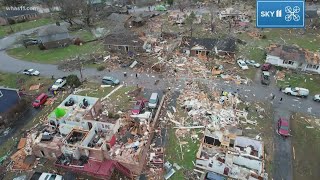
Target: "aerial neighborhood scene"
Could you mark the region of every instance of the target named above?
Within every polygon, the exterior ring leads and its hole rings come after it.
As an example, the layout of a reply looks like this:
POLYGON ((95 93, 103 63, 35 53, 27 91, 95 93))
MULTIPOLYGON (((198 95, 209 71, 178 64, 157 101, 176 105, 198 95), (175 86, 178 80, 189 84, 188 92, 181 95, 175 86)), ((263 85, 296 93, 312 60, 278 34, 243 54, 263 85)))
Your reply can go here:
POLYGON ((0 0, 0 180, 206 180, 320 180, 320 2, 316 0, 291 0, 281 1, 259 0, 0 0))

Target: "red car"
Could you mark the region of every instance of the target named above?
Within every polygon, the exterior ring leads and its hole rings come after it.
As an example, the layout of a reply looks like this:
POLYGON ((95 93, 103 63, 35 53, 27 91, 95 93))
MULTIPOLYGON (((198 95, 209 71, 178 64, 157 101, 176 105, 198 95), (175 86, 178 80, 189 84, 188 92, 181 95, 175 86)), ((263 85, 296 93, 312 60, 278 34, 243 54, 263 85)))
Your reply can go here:
POLYGON ((289 136, 289 124, 287 120, 283 117, 280 117, 278 121, 278 134, 282 136, 287 137, 289 136))
POLYGON ((44 93, 40 94, 32 104, 32 105, 34 108, 38 108, 45 103, 48 97, 48 95, 44 93))
POLYGON ((138 100, 135 104, 131 112, 132 112, 133 115, 136 115, 141 113, 141 112, 145 106, 145 102, 142 100, 138 100))
POLYGON ((261 68, 262 70, 263 71, 267 71, 271 69, 271 64, 270 63, 266 63, 264 64, 263 64, 261 68))

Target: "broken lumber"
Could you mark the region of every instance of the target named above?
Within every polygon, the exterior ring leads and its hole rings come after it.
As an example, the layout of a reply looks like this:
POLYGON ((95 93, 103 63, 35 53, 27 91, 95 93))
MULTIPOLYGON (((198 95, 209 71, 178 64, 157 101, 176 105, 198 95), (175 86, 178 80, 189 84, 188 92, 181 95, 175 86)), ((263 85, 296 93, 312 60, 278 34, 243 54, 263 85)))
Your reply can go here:
POLYGON ((174 129, 201 129, 206 127, 204 126, 192 126, 188 127, 174 127, 174 129))

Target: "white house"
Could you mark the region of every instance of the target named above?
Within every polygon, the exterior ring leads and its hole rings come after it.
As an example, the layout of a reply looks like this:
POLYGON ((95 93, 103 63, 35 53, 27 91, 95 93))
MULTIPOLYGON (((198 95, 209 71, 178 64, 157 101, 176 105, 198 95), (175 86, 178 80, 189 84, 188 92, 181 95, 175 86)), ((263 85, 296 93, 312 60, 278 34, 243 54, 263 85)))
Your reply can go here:
POLYGON ((276 66, 280 66, 286 68, 312 72, 320 74, 320 54, 318 53, 311 52, 305 49, 294 47, 282 45, 278 45, 272 44, 267 49, 266 63, 270 63, 276 66))

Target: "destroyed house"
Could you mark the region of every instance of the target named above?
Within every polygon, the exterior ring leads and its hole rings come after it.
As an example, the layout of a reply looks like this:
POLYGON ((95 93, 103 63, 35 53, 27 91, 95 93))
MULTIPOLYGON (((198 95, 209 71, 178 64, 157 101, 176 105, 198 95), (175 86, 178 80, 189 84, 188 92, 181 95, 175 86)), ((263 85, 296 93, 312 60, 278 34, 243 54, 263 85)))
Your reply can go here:
POLYGON ((130 53, 143 52, 143 46, 144 42, 140 39, 139 39, 138 35, 133 34, 133 32, 122 32, 124 33, 116 34, 111 34, 106 37, 104 43, 105 47, 109 50, 110 50, 122 53, 130 53))
POLYGON ((225 55, 234 56, 236 48, 236 43, 235 39, 231 38, 220 39, 202 38, 184 38, 183 43, 184 48, 186 53, 191 55, 192 56, 197 56, 201 58, 207 58, 207 56, 211 53, 213 53, 219 55, 225 55))
POLYGON ((142 171, 143 166, 151 140, 149 132, 150 128, 150 115, 141 116, 137 116, 133 119, 129 116, 118 119, 110 119, 103 105, 98 98, 75 95, 69 95, 48 117, 48 123, 47 127, 35 136, 36 141, 33 147, 33 153, 38 157, 43 157, 55 160, 57 166, 95 175, 105 178, 110 175, 109 170, 102 170, 108 167, 112 169, 116 168, 127 176, 131 176, 131 173, 138 174, 142 171), (91 163, 95 164, 96 168, 92 169, 91 163))
POLYGON ((320 74, 320 55, 317 51, 316 53, 308 51, 308 50, 296 47, 283 45, 271 44, 267 49, 266 63, 267 62, 273 64, 273 65, 291 69, 296 69, 296 70, 312 72, 320 74))
POLYGON ((233 127, 228 127, 224 130, 220 131, 213 131, 206 129, 205 131, 203 140, 197 153, 196 168, 202 171, 208 171, 212 172, 228 177, 236 179, 246 179, 250 180, 259 179, 265 177, 264 170, 264 150, 263 143, 259 141, 248 138, 240 135, 242 134, 242 130, 238 130, 233 127))

